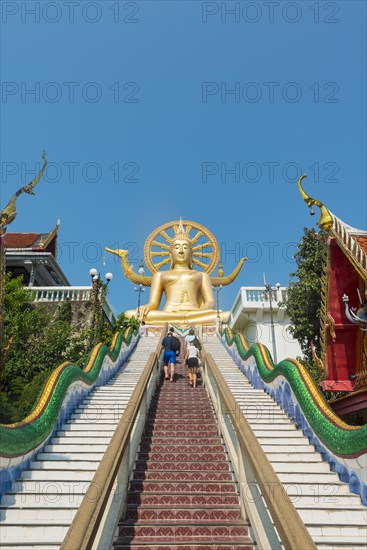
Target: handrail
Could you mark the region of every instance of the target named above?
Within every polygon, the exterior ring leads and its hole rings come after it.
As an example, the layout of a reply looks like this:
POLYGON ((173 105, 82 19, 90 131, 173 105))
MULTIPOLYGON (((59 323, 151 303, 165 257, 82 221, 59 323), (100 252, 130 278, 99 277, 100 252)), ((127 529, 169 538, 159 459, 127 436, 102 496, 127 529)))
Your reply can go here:
POLYGON ((130 434, 134 426, 134 422, 138 414, 145 390, 155 364, 159 359, 163 339, 169 327, 165 324, 155 352, 151 353, 141 376, 132 394, 125 411, 122 415, 120 420, 89 487, 77 512, 62 544, 59 550, 90 550, 97 534, 103 514, 122 461, 129 439, 130 434))
POLYGON ((316 546, 303 522, 288 496, 284 490, 283 486, 246 419, 240 410, 227 385, 214 359, 209 353, 204 353, 205 361, 210 370, 227 412, 235 429, 243 455, 247 459, 254 476, 260 488, 285 550, 292 550, 300 548, 304 550, 315 550, 316 546))

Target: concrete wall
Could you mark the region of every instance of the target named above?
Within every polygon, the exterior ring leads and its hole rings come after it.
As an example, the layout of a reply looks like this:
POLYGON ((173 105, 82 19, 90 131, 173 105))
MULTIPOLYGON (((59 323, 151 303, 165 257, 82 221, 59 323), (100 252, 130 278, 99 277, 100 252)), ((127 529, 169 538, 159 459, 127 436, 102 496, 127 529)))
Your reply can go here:
MULTIPOLYGON (((93 309, 92 302, 88 301, 71 301, 71 325, 75 326, 79 331, 80 331, 91 326, 93 315, 93 309)), ((61 307, 65 302, 57 301, 52 302, 32 302, 36 307, 43 306, 45 307, 46 311, 54 317, 57 317, 61 307)), ((103 311, 103 321, 112 327, 107 317, 103 311)))

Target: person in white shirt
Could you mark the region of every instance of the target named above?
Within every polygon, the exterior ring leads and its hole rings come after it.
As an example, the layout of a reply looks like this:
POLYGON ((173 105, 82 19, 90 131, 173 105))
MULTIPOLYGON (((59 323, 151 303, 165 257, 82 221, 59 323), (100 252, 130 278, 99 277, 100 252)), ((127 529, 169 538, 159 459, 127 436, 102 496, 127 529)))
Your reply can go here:
POLYGON ((189 343, 195 340, 195 333, 194 329, 190 329, 188 334, 186 335, 185 340, 185 350, 186 352, 189 345, 189 343))
POLYGON ((147 336, 147 326, 146 328, 145 323, 143 320, 142 323, 141 323, 139 331, 140 331, 140 337, 144 337, 147 336))
POLYGON ((192 343, 194 342, 189 342, 187 349, 185 358, 188 366, 189 385, 194 388, 196 387, 197 373, 197 369, 199 366, 199 362, 198 358, 199 354, 199 349, 192 343))

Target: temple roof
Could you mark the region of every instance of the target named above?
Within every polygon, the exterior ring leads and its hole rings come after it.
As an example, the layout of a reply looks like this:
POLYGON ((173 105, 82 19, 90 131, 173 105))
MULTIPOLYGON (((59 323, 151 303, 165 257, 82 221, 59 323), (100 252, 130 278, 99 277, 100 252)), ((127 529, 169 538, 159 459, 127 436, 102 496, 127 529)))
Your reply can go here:
POLYGON ((364 280, 367 280, 367 231, 355 228, 342 221, 329 211, 333 223, 329 231, 335 238, 337 242, 364 280))
POLYGON ((355 236, 353 237, 357 242, 364 252, 367 254, 367 235, 365 236, 359 235, 361 236, 355 236))
POLYGON ((60 222, 58 221, 55 227, 48 233, 16 233, 8 232, 6 235, 5 247, 8 249, 26 249, 51 252, 56 258, 58 230, 60 222))
POLYGON ((298 179, 298 187, 302 197, 313 213, 312 206, 315 205, 319 207, 321 215, 318 223, 319 227, 329 232, 330 235, 334 237, 336 241, 362 278, 367 282, 367 231, 355 228, 349 225, 337 217, 318 200, 311 197, 306 193, 302 185, 302 181, 308 176, 304 175, 298 179))

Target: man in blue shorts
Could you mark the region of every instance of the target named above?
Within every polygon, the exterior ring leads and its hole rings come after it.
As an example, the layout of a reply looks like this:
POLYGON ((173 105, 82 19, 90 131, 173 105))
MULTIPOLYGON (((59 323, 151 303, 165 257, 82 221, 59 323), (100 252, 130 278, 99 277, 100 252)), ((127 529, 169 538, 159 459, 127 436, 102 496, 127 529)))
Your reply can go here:
POLYGON ((173 335, 173 331, 170 329, 165 338, 163 339, 162 344, 164 351, 163 361, 164 365, 165 380, 171 379, 169 380, 173 383, 174 376, 174 372, 176 360, 176 352, 172 350, 171 344, 174 337, 173 335), (168 370, 169 365, 171 370, 171 376, 169 379, 168 370))

